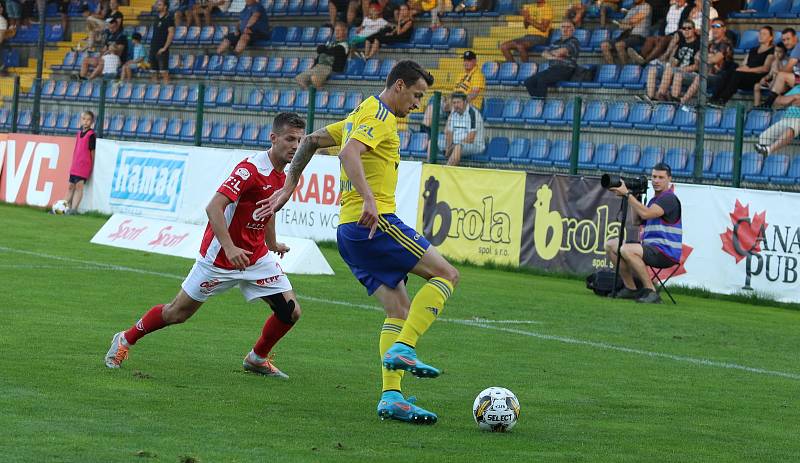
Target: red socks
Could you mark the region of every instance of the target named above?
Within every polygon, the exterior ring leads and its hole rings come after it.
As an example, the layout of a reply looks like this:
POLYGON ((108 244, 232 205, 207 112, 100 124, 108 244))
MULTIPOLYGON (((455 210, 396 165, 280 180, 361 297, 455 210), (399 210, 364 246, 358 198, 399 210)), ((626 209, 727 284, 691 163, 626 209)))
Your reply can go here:
POLYGON ((134 325, 124 333, 125 340, 131 345, 134 345, 139 339, 147 334, 167 326, 162 317, 162 310, 164 305, 160 304, 153 307, 134 325))
POLYGON ((262 334, 253 348, 253 352, 260 357, 266 358, 273 347, 293 326, 293 324, 288 324, 278 320, 276 316, 273 313, 266 321, 262 330, 262 334))

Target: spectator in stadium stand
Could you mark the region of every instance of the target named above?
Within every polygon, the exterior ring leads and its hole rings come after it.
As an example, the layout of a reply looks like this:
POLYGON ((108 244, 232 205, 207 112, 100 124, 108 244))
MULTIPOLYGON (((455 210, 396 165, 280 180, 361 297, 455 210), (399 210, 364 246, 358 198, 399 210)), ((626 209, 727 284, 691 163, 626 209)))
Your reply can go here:
POLYGON ((687 0, 673 0, 673 1, 667 13, 663 26, 659 28, 658 35, 652 35, 646 38, 641 50, 641 54, 633 48, 627 48, 628 55, 632 62, 640 65, 648 63, 664 54, 669 45, 682 36, 677 30, 687 19, 691 10, 687 4, 687 0))
MULTIPOLYGON (((350 46, 354 49, 362 44, 366 44, 367 40, 375 39, 378 33, 385 27, 389 26, 388 21, 381 16, 381 7, 378 3, 369 4, 368 16, 364 17, 361 24, 356 30, 356 35, 350 42, 350 46)), ((371 42, 365 46, 364 53, 356 52, 359 57, 364 58, 368 55, 372 55, 372 49, 373 43, 371 42)))
POLYGON ((195 15, 196 24, 200 26, 200 16, 203 16, 203 24, 207 26, 212 25, 212 14, 225 13, 229 10, 231 4, 231 0, 204 0, 195 5, 196 14, 195 15))
POLYGON ((784 147, 790 144, 794 138, 800 134, 800 86, 796 86, 784 95, 777 97, 774 103, 774 108, 780 108, 787 107, 782 118, 762 132, 759 137, 759 141, 755 145, 756 151, 765 156, 775 153, 784 147))
MULTIPOLYGON (((103 41, 104 45, 102 50, 100 56, 87 56, 81 64, 81 68, 78 74, 72 77, 80 80, 93 79, 101 75, 105 74, 104 69, 105 62, 113 63, 115 60, 111 57, 103 59, 104 55, 111 54, 116 55, 118 60, 127 60, 128 40, 123 31, 119 20, 113 18, 109 18, 108 29, 103 32, 103 41), (90 74, 89 69, 94 65, 94 69, 90 74)), ((117 61, 117 66, 119 66, 119 61, 117 61)))
POLYGON ((575 27, 578 28, 582 27, 583 22, 585 15, 587 11, 586 5, 581 1, 576 1, 569 7, 565 13, 564 19, 572 22, 575 27))
POLYGON ((534 47, 546 44, 549 38, 552 22, 554 18, 552 7, 548 4, 546 0, 536 0, 535 3, 525 4, 519 12, 523 17, 523 24, 526 30, 526 35, 513 40, 504 42, 500 45, 500 49, 504 57, 507 62, 515 62, 511 51, 515 50, 518 51, 520 62, 528 62, 528 52, 534 47))
POLYGON ((537 73, 525 80, 524 84, 530 95, 535 98, 547 98, 547 87, 561 81, 570 80, 577 66, 577 60, 580 49, 580 43, 574 36, 575 26, 569 21, 563 21, 561 25, 561 38, 549 46, 548 50, 542 52, 542 57, 548 60, 549 66, 546 70, 537 73))
POLYGON ((769 92, 764 92, 764 106, 771 106, 776 97, 785 93, 800 82, 800 47, 795 29, 791 28, 785 28, 782 32, 781 39, 786 49, 787 62, 774 78, 769 92))
MULTIPOLYGON (((711 22, 712 39, 709 43, 708 60, 709 71, 707 85, 709 92, 714 92, 735 72, 737 65, 733 59, 734 47, 728 36, 725 22, 719 18, 711 22)), ((676 88, 673 84, 673 98, 680 98, 681 110, 690 110, 688 104, 697 93, 700 85, 700 79, 697 73, 676 73, 675 79, 685 79, 683 74, 690 74, 693 78, 691 84, 685 93, 681 96, 680 91, 675 92, 676 88)), ((698 53, 695 59, 699 59, 698 53)))
POLYGON ((451 97, 452 111, 447 121, 445 132, 445 155, 449 166, 458 166, 462 156, 471 156, 481 154, 485 150, 484 125, 480 111, 470 105, 465 94, 461 92, 455 92, 451 97))
POLYGON ((687 19, 683 23, 678 34, 673 39, 665 52, 658 61, 660 65, 647 67, 646 100, 651 103, 655 100, 669 101, 670 85, 675 88, 672 94, 679 95, 685 79, 689 79, 686 85, 690 85, 698 69, 698 61, 697 56, 700 46, 700 41, 693 21, 687 19), (661 82, 656 90, 656 83, 659 73, 662 73, 661 82), (681 77, 675 79, 676 73, 681 77))
POLYGON ((597 0, 587 9, 600 19, 600 25, 604 27, 607 22, 607 17, 609 13, 614 12, 619 10, 619 6, 620 0, 597 0))
POLYGON ((170 9, 172 13, 176 27, 184 26, 191 27, 194 16, 193 12, 194 10, 196 0, 173 0, 170 9))
POLYGON ((451 2, 453 6, 452 11, 457 13, 466 12, 489 11, 493 10, 492 1, 490 0, 455 0, 451 2))
MULTIPOLYGON (((36 4, 35 0, 21 0, 21 19, 22 25, 27 26, 31 25, 35 15, 35 8, 36 4)), ((38 20, 38 16, 36 19, 38 20)))
POLYGON ((653 166, 651 173, 651 183, 655 194, 645 206, 636 196, 631 194, 623 181, 621 186, 609 190, 620 196, 628 196, 631 210, 643 223, 641 243, 628 241, 619 248, 619 242, 617 238, 609 240, 605 243, 606 254, 611 262, 617 262, 618 257, 617 250, 620 249, 620 264, 619 271, 624 287, 615 297, 625 299, 633 299, 642 303, 660 303, 661 299, 654 287, 646 266, 658 268, 670 268, 680 263, 682 251, 682 208, 672 183, 671 167, 665 163, 660 162, 653 166), (634 280, 634 275, 643 287, 638 290, 634 280))
POLYGON ((0 49, 5 45, 5 39, 9 29, 8 17, 7 19, 4 5, 0 1, 0 49))
POLYGON ((79 43, 72 49, 75 51, 94 50, 102 41, 103 32, 106 28, 106 24, 105 20, 109 14, 110 8, 108 0, 101 0, 97 5, 95 11, 90 11, 87 5, 81 14, 85 17, 85 22, 87 33, 86 43, 79 43))
POLYGON ((645 0, 651 7, 651 23, 648 35, 649 36, 662 34, 665 26, 666 16, 673 0, 645 0))
POLYGON ((170 49, 175 33, 176 28, 173 15, 170 14, 167 5, 166 0, 157 0, 156 5, 157 14, 152 27, 153 34, 151 42, 148 59, 149 67, 152 72, 152 80, 157 82, 160 77, 164 83, 169 83, 169 61, 170 49))
POLYGON ((299 86, 305 90, 312 84, 317 90, 322 88, 332 72, 343 72, 346 67, 347 60, 349 53, 349 45, 347 41, 348 27, 344 22, 340 21, 335 24, 334 31, 334 37, 326 44, 317 46, 317 54, 314 65, 307 70, 297 75, 295 79, 299 86))
POLYGON ((123 64, 121 74, 121 81, 132 80, 133 71, 137 69, 143 70, 149 68, 149 63, 145 61, 148 55, 144 46, 142 43, 142 37, 140 33, 136 32, 132 34, 132 55, 131 59, 123 64))
POLYGON ((753 88, 754 96, 754 107, 762 107, 762 91, 771 94, 769 91, 775 77, 786 64, 788 59, 785 45, 781 41, 775 45, 774 54, 774 58, 771 65, 770 70, 767 75, 762 78, 753 88))
MULTIPOLYGON (((690 19, 695 23, 695 27, 698 31, 702 29, 702 19, 703 15, 702 6, 702 1, 697 0, 690 12, 690 19)), ((717 10, 713 6, 709 6, 709 24, 719 17, 717 10)), ((709 31, 709 38, 713 37, 711 31, 709 31)))
MULTIPOLYGON (((477 63, 477 56, 473 51, 469 50, 464 52, 462 56, 463 62, 464 72, 454 87, 453 93, 460 92, 466 95, 466 100, 468 104, 480 111, 482 108, 483 96, 486 86, 485 77, 477 63)), ((432 120, 432 115, 433 105, 429 99, 425 112, 421 129, 426 133, 430 133, 430 127, 432 120)), ((445 120, 448 116, 451 110, 450 101, 446 96, 442 100, 440 115, 440 120, 445 120)))
POLYGON ((233 47, 236 54, 241 54, 251 41, 266 40, 270 39, 270 30, 266 11, 258 0, 246 0, 245 6, 239 14, 239 19, 238 32, 231 32, 222 41, 218 48, 217 53, 221 55, 233 47))
POLYGON ((57 10, 59 14, 61 26, 65 35, 68 29, 69 23, 69 19, 68 10, 72 0, 47 0, 46 3, 48 4, 53 3, 57 5, 57 10))
POLYGON ((348 26, 353 25, 357 13, 361 5, 359 0, 329 0, 328 7, 329 19, 331 26, 335 25, 339 21, 345 22, 348 26))
POLYGON ((409 42, 413 33, 413 18, 407 5, 401 5, 398 10, 397 23, 390 28, 386 28, 378 33, 372 40, 368 40, 364 43, 371 43, 371 55, 364 56, 368 59, 376 55, 380 49, 381 44, 388 44, 409 42))
POLYGON ((763 26, 759 31, 759 44, 749 50, 748 54, 743 58, 742 62, 735 70, 730 78, 722 82, 718 90, 714 95, 714 99, 709 103, 724 106, 731 97, 739 90, 751 90, 762 78, 766 76, 770 69, 774 58, 774 48, 773 41, 774 37, 773 28, 770 26, 763 26))
POLYGON ((13 29, 17 27, 20 23, 21 15, 21 6, 18 0, 6 0, 4 7, 6 11, 7 17, 9 24, 9 29, 13 29))
POLYGON ((409 0, 408 3, 410 10, 411 17, 415 17, 426 12, 430 13, 431 21, 430 27, 433 29, 440 27, 439 12, 441 9, 440 0, 409 0))
POLYGON ((614 21, 623 31, 621 35, 613 41, 606 41, 601 44, 601 51, 605 61, 608 64, 615 64, 615 53, 618 62, 623 65, 626 63, 627 53, 627 49, 631 47, 640 47, 644 44, 646 36, 648 35, 652 16, 652 7, 643 0, 635 0, 635 4, 621 21, 614 21))

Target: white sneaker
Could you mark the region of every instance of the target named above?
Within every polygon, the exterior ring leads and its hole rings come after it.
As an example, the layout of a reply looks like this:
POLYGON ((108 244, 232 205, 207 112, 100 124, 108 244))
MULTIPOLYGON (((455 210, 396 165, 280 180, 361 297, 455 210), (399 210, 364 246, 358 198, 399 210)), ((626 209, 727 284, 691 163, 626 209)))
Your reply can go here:
POLYGON ((118 332, 113 336, 111 345, 105 357, 105 365, 109 368, 115 369, 120 367, 122 362, 128 358, 129 345, 123 336, 124 332, 118 332))

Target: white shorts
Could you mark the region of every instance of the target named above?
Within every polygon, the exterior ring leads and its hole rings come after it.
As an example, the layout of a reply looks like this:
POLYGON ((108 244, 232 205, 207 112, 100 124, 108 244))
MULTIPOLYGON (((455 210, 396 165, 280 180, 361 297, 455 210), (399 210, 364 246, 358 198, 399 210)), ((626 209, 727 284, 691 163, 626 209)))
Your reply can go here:
POLYGON ((182 289, 193 299, 200 302, 206 301, 209 297, 223 292, 238 284, 245 299, 249 302, 259 298, 292 290, 291 284, 276 259, 275 254, 271 252, 259 259, 257 263, 248 267, 244 270, 228 270, 219 268, 200 260, 196 261, 190 272, 182 284, 182 289))

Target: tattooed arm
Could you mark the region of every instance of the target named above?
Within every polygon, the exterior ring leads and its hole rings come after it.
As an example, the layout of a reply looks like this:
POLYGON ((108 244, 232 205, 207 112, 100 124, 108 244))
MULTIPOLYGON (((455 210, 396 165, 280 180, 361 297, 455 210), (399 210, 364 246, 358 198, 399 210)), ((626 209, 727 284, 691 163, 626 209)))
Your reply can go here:
POLYGON ((276 213, 287 203, 298 184, 302 172, 318 149, 329 147, 336 145, 335 141, 326 128, 322 128, 308 135, 303 138, 293 157, 291 164, 289 165, 284 186, 267 199, 258 202, 259 207, 254 213, 257 218, 270 217, 276 213))

